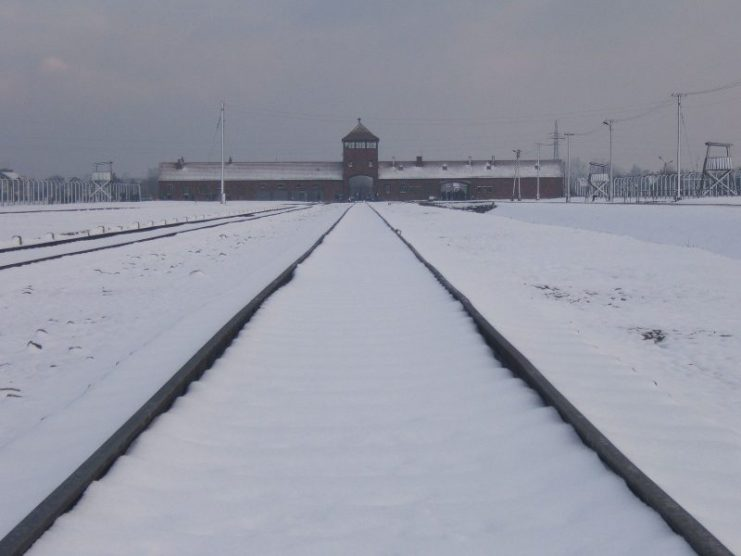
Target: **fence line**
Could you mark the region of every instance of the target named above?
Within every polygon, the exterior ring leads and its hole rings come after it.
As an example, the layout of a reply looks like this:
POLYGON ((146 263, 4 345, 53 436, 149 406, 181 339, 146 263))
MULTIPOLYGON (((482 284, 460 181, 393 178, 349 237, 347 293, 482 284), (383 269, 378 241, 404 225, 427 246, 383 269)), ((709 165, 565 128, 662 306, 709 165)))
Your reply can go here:
MULTIPOLYGON (((627 203, 642 203, 672 200, 676 199, 677 189, 677 174, 651 174, 639 176, 626 176, 614 178, 614 200, 620 200, 627 203)), ((731 192, 716 189, 710 192, 702 190, 702 172, 690 172, 682 174, 680 198, 695 198, 729 196, 733 195, 737 196, 741 195, 741 173, 734 175, 731 181, 731 192)), ((589 185, 584 178, 574 178, 571 183, 571 196, 576 197, 583 197, 587 200, 605 200, 602 195, 592 197, 589 185)))
POLYGON ((43 205, 77 203, 93 203, 141 201, 141 188, 139 183, 133 182, 115 182, 102 186, 96 182, 79 180, 71 181, 24 179, 0 179, 0 206, 15 205, 43 205))

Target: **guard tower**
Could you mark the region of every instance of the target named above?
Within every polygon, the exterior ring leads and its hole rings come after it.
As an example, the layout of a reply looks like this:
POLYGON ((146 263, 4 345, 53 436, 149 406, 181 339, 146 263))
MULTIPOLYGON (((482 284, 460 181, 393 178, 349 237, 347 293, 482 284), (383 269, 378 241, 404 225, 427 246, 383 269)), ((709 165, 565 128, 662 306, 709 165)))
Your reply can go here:
POLYGON ((112 200, 111 185, 114 179, 112 168, 113 161, 97 162, 94 165, 94 171, 92 175, 92 182, 94 185, 90 201, 95 202, 103 202, 112 200))
POLYGON ((731 154, 731 143, 706 142, 706 155, 703 166, 703 171, 700 190, 700 195, 705 196, 736 195, 736 193, 732 186, 732 176, 733 170, 731 154))
POLYGON ((609 177, 609 165, 595 162, 589 162, 589 169, 588 181, 589 185, 589 192, 585 200, 589 200, 593 201, 598 197, 604 197, 605 199, 609 199, 609 195, 607 188, 610 180, 609 177))
POLYGON ((369 131, 362 123, 358 117, 358 124, 342 139, 343 147, 343 162, 344 200, 371 200, 377 198, 376 184, 378 179, 378 148, 379 138, 369 131))

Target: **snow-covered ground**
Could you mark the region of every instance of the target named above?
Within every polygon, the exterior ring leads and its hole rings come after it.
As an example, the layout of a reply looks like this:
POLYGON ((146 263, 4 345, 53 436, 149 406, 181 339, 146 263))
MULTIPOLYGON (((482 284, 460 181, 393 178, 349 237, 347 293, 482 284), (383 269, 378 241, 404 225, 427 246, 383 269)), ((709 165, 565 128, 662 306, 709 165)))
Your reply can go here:
MULTIPOLYGON (((645 205, 562 203, 523 203, 497 202, 496 215, 533 223, 557 225, 626 236, 646 241, 685 247, 694 247, 741 259, 741 206, 732 204, 705 206, 667 204, 663 205, 645 205)), ((598 242, 594 247, 602 249, 598 242)))
POLYGON ((552 409, 543 407, 536 395, 499 365, 463 310, 368 207, 358 204, 297 272, 295 279, 265 303, 222 359, 137 441, 104 479, 92 485, 74 511, 62 517, 34 547, 30 554, 492 554, 689 554, 689 547, 652 511, 636 499, 621 480, 605 468, 552 409))
MULTIPOLYGON (((636 463, 735 551, 741 553, 741 404, 741 332, 741 253, 741 208, 708 206, 616 206, 552 203, 499 203, 493 212, 478 214, 405 204, 375 205, 509 338, 636 463)), ((232 314, 320 235, 347 206, 316 206, 307 210, 2 272, 0 302, 0 535, 4 534, 126 418, 232 314)), ((132 219, 117 220, 119 211, 104 211, 107 224, 123 225, 132 219)), ((370 332, 363 345, 373 346, 377 338, 370 332)), ((191 203, 173 203, 177 210, 191 203)))
POLYGON ((478 214, 405 204, 377 204, 382 213, 435 265, 609 437, 646 472, 735 551, 741 551, 741 377, 741 357, 741 210, 737 207, 618 206, 545 203, 501 204, 493 212, 478 214))
POLYGON ((288 202, 254 201, 233 201, 224 205, 214 202, 157 201, 136 203, 76 204, 64 205, 26 205, 0 206, 0 247, 9 247, 18 244, 18 239, 13 236, 20 236, 24 244, 53 240, 52 236, 57 239, 74 236, 136 228, 173 222, 177 219, 183 222, 186 217, 190 220, 222 216, 285 206, 288 202))
POLYGON ((0 297, 0 494, 0 537, 8 531, 126 419, 228 319, 301 254, 340 216, 346 205, 316 206, 305 210, 144 243, 2 271, 0 297))

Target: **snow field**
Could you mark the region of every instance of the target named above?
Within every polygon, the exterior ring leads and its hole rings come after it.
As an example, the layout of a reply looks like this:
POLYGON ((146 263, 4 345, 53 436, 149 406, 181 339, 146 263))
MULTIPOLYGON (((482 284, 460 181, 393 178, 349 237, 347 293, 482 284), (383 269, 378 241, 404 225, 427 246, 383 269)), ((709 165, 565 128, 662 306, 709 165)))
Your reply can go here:
POLYGON ((212 336, 232 316, 318 239, 347 207, 317 206, 304 210, 154 241, 2 271, 3 288, 0 292, 0 434, 0 537, 4 535, 79 465, 212 336))
POLYGON ((93 484, 74 511, 62 517, 32 549, 31 554, 229 553, 284 554, 491 554, 684 554, 692 551, 579 441, 572 429, 494 359, 468 316, 369 208, 357 205, 297 272, 294 280, 269 299, 215 366, 146 431, 103 480, 93 484))
MULTIPOLYGON (((562 203, 525 203, 497 202, 496 216, 504 216, 529 223, 554 225, 619 235, 656 243, 702 249, 741 260, 741 243, 738 239, 741 229, 741 199, 734 197, 723 198, 740 203, 714 206, 672 205, 658 205, 586 204, 582 202, 562 203)), ((595 235, 595 248, 604 249, 603 240, 610 240, 595 235)))
POLYGON ((433 264, 604 433, 645 472, 734 551, 741 551, 738 523, 741 516, 741 414, 738 403, 741 386, 738 363, 741 358, 741 294, 737 285, 741 262, 732 256, 736 247, 714 238, 739 236, 741 212, 732 207, 531 205, 503 205, 483 215, 403 205, 379 205, 379 210, 433 264), (681 234, 657 237, 657 221, 695 235, 696 242, 706 248, 684 247, 681 234), (534 223, 538 220, 562 223, 557 226, 534 223), (673 238, 679 245, 663 244, 673 238), (709 251, 725 251, 726 257, 709 251))

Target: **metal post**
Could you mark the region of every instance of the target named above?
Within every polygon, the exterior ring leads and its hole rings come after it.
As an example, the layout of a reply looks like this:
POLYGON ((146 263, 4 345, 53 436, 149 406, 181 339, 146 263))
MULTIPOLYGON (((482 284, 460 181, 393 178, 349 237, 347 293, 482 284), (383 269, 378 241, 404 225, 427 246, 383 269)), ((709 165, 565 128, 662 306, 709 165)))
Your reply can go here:
POLYGON ((536 167, 537 171, 536 186, 536 200, 540 200, 540 151, 542 143, 537 143, 537 162, 536 167))
POLYGON ((570 202, 570 195, 571 173, 571 169, 570 146, 570 139, 575 133, 563 133, 567 141, 567 163, 566 196, 566 203, 570 202))
POLYGON ((681 200, 681 175, 682 171, 681 160, 681 99, 683 95, 681 92, 673 94, 677 99, 677 187, 675 201, 681 200))
POLYGON ((608 199, 611 203, 613 201, 614 193, 613 170, 612 156, 613 146, 613 127, 614 119, 609 119, 604 121, 603 120, 603 124, 608 126, 609 130, 609 176, 608 199))
POLYGON ((225 204, 226 200, 225 198, 224 181, 224 120, 225 104, 222 100, 220 108, 221 115, 220 119, 221 127, 221 168, 220 191, 220 200, 221 204, 225 204))
POLYGON ((515 163, 515 168, 513 184, 513 189, 512 196, 511 200, 514 201, 515 195, 515 191, 517 191, 517 200, 520 201, 522 200, 521 191, 521 185, 519 168, 519 164, 521 149, 512 149, 516 156, 515 163))

